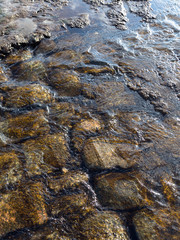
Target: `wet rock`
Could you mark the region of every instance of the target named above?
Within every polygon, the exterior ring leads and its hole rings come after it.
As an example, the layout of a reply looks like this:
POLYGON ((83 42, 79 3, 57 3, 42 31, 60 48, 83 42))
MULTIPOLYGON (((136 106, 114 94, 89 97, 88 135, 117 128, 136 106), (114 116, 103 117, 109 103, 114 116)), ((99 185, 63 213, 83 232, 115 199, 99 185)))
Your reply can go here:
POLYGON ((34 111, 19 116, 10 118, 5 121, 1 122, 0 123, 0 131, 2 134, 1 140, 5 142, 4 143, 13 141, 19 141, 25 138, 38 136, 41 135, 48 133, 50 129, 48 122, 44 115, 44 111, 42 110, 36 110, 38 111, 34 111))
MULTIPOLYGON (((50 70, 51 72, 51 68, 66 69, 74 69, 77 65, 82 63, 83 62, 85 58, 84 55, 81 54, 71 49, 64 49, 66 50, 62 50, 58 51, 50 56, 48 59, 48 63, 47 66, 50 70)), ((69 48, 68 45, 67 48, 69 48)), ((77 37, 76 35, 75 37, 77 37)), ((53 72, 53 69, 52 70, 53 72)))
POLYGON ((52 202, 51 207, 51 214, 54 216, 58 216, 59 218, 63 218, 62 217, 68 221, 68 225, 69 223, 71 229, 78 229, 79 231, 79 226, 80 222, 90 214, 97 211, 95 207, 95 203, 94 203, 92 198, 88 196, 85 192, 80 193, 71 195, 67 195, 60 197, 57 198, 52 202))
POLYGON ((108 239, 112 240, 115 239, 124 240, 128 240, 129 238, 128 234, 121 219, 116 213, 108 211, 103 211, 105 212, 98 212, 90 216, 81 223, 82 233, 83 238, 86 239, 95 239, 99 240, 104 239, 102 240, 108 239))
POLYGON ((95 7, 100 6, 105 4, 105 0, 82 0, 88 4, 90 4, 90 5, 95 7))
POLYGON ((76 71, 80 73, 84 73, 91 74, 97 76, 103 73, 108 73, 113 74, 115 73, 114 69, 113 69, 109 67, 94 68, 90 67, 79 67, 75 69, 76 71))
POLYGON ((89 25, 90 25, 90 23, 89 14, 81 14, 77 17, 75 17, 67 19, 64 20, 65 23, 72 28, 83 28, 89 25))
POLYGON ((10 69, 12 69, 13 73, 17 79, 17 80, 22 81, 31 81, 35 82, 40 81, 45 81, 47 77, 46 69, 45 68, 42 62, 38 60, 34 60, 30 61, 26 61, 19 64, 18 63, 18 67, 16 66, 14 66, 10 69))
POLYGON ((155 18, 156 17, 152 12, 151 5, 149 1, 139 1, 135 0, 137 1, 127 1, 131 12, 135 13, 142 17, 146 21, 148 21, 155 18))
POLYGON ((21 50, 17 51, 8 55, 5 59, 5 63, 8 65, 12 65, 17 63, 20 62, 31 59, 32 58, 32 54, 31 51, 27 50, 21 50))
POLYGON ((43 184, 39 182, 35 183, 29 183, 24 186, 20 186, 17 190, 10 193, 1 195, 0 204, 0 235, 1 237, 10 232, 15 231, 21 228, 28 227, 38 224, 42 224, 48 220, 48 217, 46 211, 46 207, 45 203, 44 196, 43 184))
POLYGON ((51 74, 50 72, 48 83, 57 90, 58 94, 62 96, 76 96, 80 94, 81 90, 81 84, 79 79, 77 75, 76 75, 72 72, 68 71, 54 70, 51 74))
POLYGON ((9 152, 0 152, 0 188, 4 188, 3 187, 7 188, 8 186, 9 185, 19 184, 23 177, 23 167, 22 163, 17 154, 13 151, 9 152))
POLYGON ((2 83, 8 81, 8 79, 5 74, 1 66, 0 67, 0 83, 2 83))
POLYGON ((125 91, 124 84, 121 82, 103 82, 103 83, 98 85, 96 88, 96 96, 97 94, 96 101, 98 106, 98 110, 102 111, 106 109, 113 109, 116 107, 122 108, 128 106, 132 106, 136 105, 136 103, 133 95, 132 94, 132 93, 125 91))
POLYGON ((70 156, 70 155, 67 144, 64 134, 58 133, 59 134, 46 135, 42 137, 32 140, 26 141, 23 145, 23 149, 26 157, 26 161, 25 166, 27 173, 30 176, 45 174, 53 172, 53 171, 63 167, 67 162, 70 156))
POLYGON ((80 185, 87 184, 87 183, 89 179, 88 175, 86 173, 79 171, 67 171, 67 172, 56 178, 53 178, 48 181, 48 185, 50 189, 54 191, 56 194, 63 190, 70 188, 71 189, 75 189, 79 187, 80 185))
POLYGON ((35 55, 40 54, 49 54, 56 50, 56 45, 55 41, 49 39, 45 39, 41 41, 39 45, 38 45, 34 51, 34 53, 35 55))
POLYGON ((85 164, 88 168, 93 169, 110 169, 116 167, 127 168, 132 167, 135 163, 139 161, 141 156, 140 151, 138 148, 138 145, 133 142, 129 141, 114 139, 108 139, 102 138, 96 137, 98 138, 90 138, 86 143, 83 151, 85 164))
POLYGON ((87 137, 92 134, 95 133, 99 132, 104 126, 103 125, 98 119, 93 118, 91 119, 83 119, 74 126, 72 134, 73 138, 72 140, 75 148, 80 152, 81 152, 85 143, 87 137))
POLYGON ((71 119, 75 113, 75 106, 73 104, 66 102, 57 102, 53 104, 49 107, 50 112, 49 115, 52 120, 59 125, 71 126, 71 119))
POLYGON ((3 101, 5 107, 11 107, 18 108, 34 104, 45 104, 53 102, 53 96, 48 89, 38 84, 27 84, 29 85, 20 86, 11 88, 9 91, 7 91, 3 101))
POLYGON ((125 210, 139 208, 146 206, 147 202, 145 200, 145 196, 146 190, 142 183, 140 181, 138 176, 130 176, 133 174, 121 173, 109 173, 111 174, 102 175, 96 178, 94 184, 96 193, 99 200, 101 204, 105 207, 107 207, 114 210, 125 210))
POLYGON ((161 239, 163 235, 163 239, 169 239, 178 240, 179 238, 179 230, 178 232, 179 224, 179 212, 170 212, 169 209, 154 209, 154 211, 146 210, 141 210, 140 212, 136 213, 134 217, 133 216, 133 221, 138 237, 141 240, 146 239, 150 240, 161 239))
POLYGON ((112 8, 108 10, 106 14, 113 26, 115 26, 119 29, 124 30, 122 29, 126 29, 126 23, 128 20, 128 18, 126 16, 127 14, 122 1, 118 1, 117 6, 115 3, 112 8))

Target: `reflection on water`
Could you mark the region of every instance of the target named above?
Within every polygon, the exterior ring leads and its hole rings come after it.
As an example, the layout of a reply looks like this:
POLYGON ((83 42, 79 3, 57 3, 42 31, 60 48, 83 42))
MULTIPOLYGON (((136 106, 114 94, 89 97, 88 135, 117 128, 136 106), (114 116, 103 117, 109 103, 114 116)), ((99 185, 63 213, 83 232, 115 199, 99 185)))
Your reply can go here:
MULTIPOLYGON (((113 9, 110 1, 100 1, 96 8, 91 8, 92 1, 76 0, 63 7, 52 6, 50 1, 44 1, 54 9, 54 13, 48 9, 49 15, 40 16, 52 27, 52 38, 43 40, 37 47, 21 47, 0 60, 0 96, 1 102, 0 113, 0 192, 0 235, 2 239, 160 239, 179 239, 179 192, 180 120, 179 95, 180 85, 180 4, 178 0, 168 1, 153 0, 150 2, 122 1, 127 12, 126 30, 119 30, 106 12, 113 9), (89 13, 91 24, 83 29, 74 29, 66 26, 62 29, 58 23, 83 13, 89 13)), ((8 15, 10 9, 20 6, 35 10, 39 9, 37 2, 15 1, 0 1, 1 15, 8 15)), ((15 31, 22 31, 29 35, 38 28, 35 19, 21 17, 16 19, 15 31)), ((117 16, 113 11, 113 21, 117 20, 117 16)), ((112 1, 114 5, 118 8, 118 2, 112 1)))

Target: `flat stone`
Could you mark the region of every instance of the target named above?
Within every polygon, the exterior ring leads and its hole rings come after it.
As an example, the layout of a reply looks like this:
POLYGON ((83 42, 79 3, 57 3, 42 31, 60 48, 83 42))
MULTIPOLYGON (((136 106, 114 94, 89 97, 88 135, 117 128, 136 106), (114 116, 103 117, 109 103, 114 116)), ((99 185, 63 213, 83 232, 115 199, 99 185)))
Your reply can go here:
POLYGON ((89 169, 110 169, 115 167, 128 168, 133 166, 139 160, 141 156, 140 151, 137 144, 133 142, 125 140, 99 138, 99 137, 95 138, 90 138, 86 143, 83 151, 84 155, 84 161, 86 165, 89 169))
POLYGON ((36 110, 16 117, 8 118, 6 121, 0 122, 0 128, 1 136, 2 143, 3 141, 5 145, 8 142, 20 141, 22 139, 30 137, 33 137, 45 134, 49 132, 50 128, 47 120, 44 115, 44 111, 42 110, 36 110))
POLYGON ((5 74, 1 66, 0 67, 0 83, 2 83, 8 81, 8 79, 5 74))
POLYGON ((63 167, 67 162, 70 157, 70 155, 66 139, 65 138, 64 134, 59 133, 57 134, 53 134, 51 135, 49 134, 42 137, 36 138, 38 139, 26 141, 23 145, 23 149, 26 157, 26 160, 25 167, 29 176, 39 175, 43 174, 47 174, 53 172, 53 171, 63 167))
POLYGON ((79 231, 79 227, 80 222, 88 216, 88 215, 93 213, 97 211, 95 207, 95 203, 92 198, 88 196, 85 192, 80 192, 82 193, 73 194, 57 197, 50 205, 50 211, 53 217, 63 218, 67 221, 70 228, 76 231, 79 231))
POLYGON ((73 74, 73 72, 67 71, 58 70, 54 70, 49 76, 49 78, 48 82, 50 86, 54 87, 57 91, 59 95, 64 96, 76 96, 80 94, 81 90, 81 84, 79 79, 77 75, 73 74))
POLYGON ((133 218, 133 223, 135 227, 135 229, 137 233, 138 239, 142 240, 146 239, 148 240, 152 240, 169 239, 178 240, 179 238, 179 225, 180 227, 179 219, 180 213, 178 210, 172 211, 166 208, 162 209, 153 209, 153 211, 147 210, 140 210, 142 211, 136 213, 133 218))
POLYGON ((46 88, 38 84, 27 84, 29 85, 14 87, 12 88, 8 91, 7 91, 3 101, 5 107, 11 107, 18 108, 34 104, 45 104, 53 102, 54 99, 52 93, 46 88))
POLYGON ((88 239, 107 240, 105 239, 114 240, 114 239, 121 240, 126 240, 130 239, 127 232, 122 220, 121 219, 116 213, 108 211, 104 211, 102 212, 98 212, 92 215, 91 215, 81 223, 81 232, 84 239, 88 239))
POLYGON ((32 54, 31 51, 27 50, 20 50, 18 51, 17 51, 14 53, 9 54, 5 59, 5 63, 8 65, 12 65, 17 63, 20 62, 27 60, 32 58, 32 54))
POLYGON ((8 186, 9 185, 19 184, 23 177, 23 167, 21 161, 18 156, 14 151, 9 151, 11 152, 0 152, 0 188, 4 188, 3 187, 7 188, 8 186))
POLYGON ((6 234, 12 231, 15 231, 22 228, 45 223, 48 219, 45 202, 43 194, 43 185, 40 181, 36 183, 27 184, 18 188, 19 189, 8 194, 2 195, 1 194, 0 205, 0 237, 2 237, 6 234))
POLYGON ((25 61, 18 64, 18 68, 17 66, 12 66, 11 69, 14 75, 18 81, 29 81, 34 82, 41 81, 45 81, 45 80, 47 77, 47 75, 45 67, 43 63, 39 60, 28 60, 30 61, 25 61))
POLYGON ((98 198, 101 204, 105 207, 112 208, 110 209, 117 210, 125 210, 137 208, 140 208, 149 204, 148 199, 145 199, 145 198, 147 191, 143 185, 140 182, 137 175, 133 176, 130 175, 132 174, 124 173, 110 173, 104 175, 98 176, 95 180, 95 190, 98 198))
POLYGON ((57 102, 49 106, 49 115, 52 120, 57 124, 59 125, 63 125, 71 127, 71 119, 75 114, 75 108, 74 104, 66 102, 57 102))
POLYGON ((88 175, 86 173, 79 171, 67 171, 67 172, 58 177, 49 179, 48 184, 49 188, 55 192, 56 194, 63 190, 70 188, 71 189, 77 189, 80 185, 87 184, 89 179, 88 175))

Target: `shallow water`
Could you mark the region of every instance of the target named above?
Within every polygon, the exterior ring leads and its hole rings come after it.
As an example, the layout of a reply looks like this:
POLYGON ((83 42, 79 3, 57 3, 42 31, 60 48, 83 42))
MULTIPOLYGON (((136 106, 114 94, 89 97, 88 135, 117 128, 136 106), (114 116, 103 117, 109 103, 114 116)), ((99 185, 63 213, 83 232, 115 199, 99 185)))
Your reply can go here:
MULTIPOLYGON (((0 19, 6 35, 11 37, 22 34, 26 39, 39 28, 48 27, 51 31, 51 38, 43 40, 39 45, 18 46, 8 55, 3 55, 0 64, 0 97, 1 101, 0 138, 2 167, 0 162, 1 193, 2 219, 7 218, 0 223, 0 236, 4 239, 61 239, 58 234, 64 239, 96 239, 82 231, 84 221, 95 209, 103 212, 109 210, 123 215, 124 222, 131 239, 145 239, 150 233, 152 240, 155 229, 150 225, 147 235, 143 235, 139 229, 136 216, 145 208, 152 212, 154 217, 145 217, 148 225, 149 218, 157 224, 158 234, 154 236, 159 239, 179 239, 179 196, 180 166, 179 162, 180 150, 180 107, 179 103, 180 75, 180 6, 179 0, 163 1, 153 0, 149 2, 122 1, 122 5, 116 5, 115 9, 122 8, 125 18, 121 29, 109 18, 107 12, 113 8, 110 1, 105 1, 104 5, 94 7, 81 0, 71 1, 65 6, 55 2, 19 1, 0 1, 0 19), (25 225, 19 219, 21 211, 28 206, 20 201, 21 209, 11 202, 15 193, 19 194, 26 185, 24 196, 38 203, 34 208, 39 210, 30 217, 31 225, 22 213, 25 225), (143 203, 133 200, 129 202, 124 189, 120 184, 124 180, 137 182, 138 186, 136 190, 128 189, 129 181, 126 187, 130 194, 143 189, 135 197, 143 198, 143 203), (79 14, 89 14, 90 23, 81 28, 70 28, 69 18, 79 16, 79 14), (122 165, 117 162, 109 164, 115 156, 120 156, 124 160, 129 159, 136 164, 122 165), (76 171, 81 171, 83 180, 77 180, 75 187, 70 184, 76 171), (79 207, 76 197, 79 193, 89 200, 79 207), (53 207, 57 200, 62 204, 67 201, 64 212, 53 207), (103 190, 105 186, 100 182, 107 181, 106 188, 111 188, 116 197, 103 190), (6 153, 17 159, 14 163, 6 159, 6 153), (12 207, 13 210, 5 217, 3 212, 12 207), (34 197, 38 188, 43 197, 34 197), (19 13, 19 17, 9 14, 10 10, 19 13), (61 179, 62 190, 54 179, 61 179), (120 204, 122 197, 126 199, 124 205, 120 204), (11 206, 6 210, 5 202, 11 206), (93 162, 97 155, 100 160, 93 162), (67 182, 67 186, 62 185, 62 181, 67 182), (8 230, 1 230, 1 225, 8 230), (112 201, 105 199, 112 197, 112 201), (4 27, 8 23, 9 28, 4 27), (93 206, 91 210, 90 201, 93 206)), ((108 235, 99 239, 119 239, 108 235)), ((4 41, 3 32, 0 36, 0 43, 4 41)), ((142 224, 141 229, 147 227, 142 224)))

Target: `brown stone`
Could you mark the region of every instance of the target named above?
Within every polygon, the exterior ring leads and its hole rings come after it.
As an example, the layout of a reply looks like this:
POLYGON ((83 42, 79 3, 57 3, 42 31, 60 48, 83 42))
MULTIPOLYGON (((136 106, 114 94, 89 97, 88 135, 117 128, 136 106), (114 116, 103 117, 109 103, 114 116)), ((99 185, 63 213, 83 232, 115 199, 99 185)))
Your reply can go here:
POLYGON ((86 143, 83 151, 84 155, 84 160, 87 167, 91 169, 105 169, 117 167, 126 168, 132 167, 140 158, 141 156, 140 151, 137 144, 133 142, 125 140, 117 140, 101 138, 97 137, 98 138, 93 138, 89 139, 86 143))
POLYGON ((18 230, 18 229, 26 227, 30 227, 36 224, 42 224, 48 220, 48 217, 46 211, 46 207, 44 198, 43 193, 43 187, 42 183, 38 182, 39 183, 31 183, 21 187, 17 190, 5 195, 1 195, 0 206, 0 235, 1 237, 6 234, 12 231, 18 230))
POLYGON ((68 188, 72 189, 76 189, 77 188, 82 184, 87 184, 87 183, 89 179, 88 175, 86 173, 79 171, 67 171, 67 172, 63 174, 57 178, 52 178, 48 181, 48 185, 50 189, 57 193, 62 190, 68 189, 68 188))
POLYGON ((61 218, 63 217, 68 223, 72 229, 79 229, 79 225, 83 218, 84 220, 88 215, 93 213, 97 211, 95 207, 95 203, 92 198, 88 196, 85 192, 75 194, 71 195, 67 195, 60 197, 57 198, 52 202, 50 211, 52 215, 61 218))
POLYGON ((13 151, 9 152, 0 152, 0 188, 5 187, 6 187, 10 184, 18 184, 22 180, 23 174, 23 167, 21 162, 17 154, 13 151))
POLYGON ((91 74, 97 76, 101 74, 106 73, 114 74, 115 72, 115 70, 111 68, 106 66, 106 67, 97 68, 87 67, 80 67, 75 69, 76 71, 80 73, 91 74))
POLYGON ((57 90, 58 94, 64 96, 76 96, 80 94, 81 90, 81 84, 79 79, 77 75, 72 72, 69 71, 55 70, 49 75, 49 78, 48 83, 57 90))
POLYGON ((50 128, 47 120, 44 115, 44 111, 42 110, 36 110, 38 111, 33 111, 19 116, 10 118, 5 121, 1 122, 0 123, 0 130, 2 133, 3 139, 2 139, 4 143, 6 143, 12 141, 18 141, 24 138, 31 137, 33 137, 45 134, 49 132, 50 128))
POLYGON ((57 102, 53 104, 49 107, 50 112, 49 114, 50 118, 54 121, 59 125, 65 125, 70 127, 71 125, 71 119, 75 113, 75 108, 73 104, 66 102, 57 102))
POLYGON ((40 175, 44 173, 50 173, 54 171, 55 169, 62 168, 67 162, 70 156, 70 155, 67 144, 64 134, 58 133, 59 134, 46 135, 33 140, 26 141, 23 145, 23 149, 26 157, 26 161, 25 165, 27 172, 28 176, 40 175))
POLYGON ((0 83, 2 83, 8 81, 7 77, 6 77, 4 72, 1 66, 0 67, 0 83))
POLYGON ((29 84, 27 85, 18 87, 14 87, 7 92, 5 97, 4 98, 4 106, 9 107, 14 107, 19 108, 28 105, 37 104, 41 104, 50 103, 54 101, 53 96, 48 89, 38 84, 29 84))
POLYGON ((143 240, 145 239, 150 240, 155 240, 168 239, 177 240, 179 239, 180 213, 177 209, 177 211, 170 211, 169 209, 163 208, 165 209, 153 209, 153 211, 147 210, 142 210, 139 212, 137 212, 133 218, 133 223, 138 236, 138 239, 143 240))
POLYGON ((14 75, 16 76, 17 80, 22 81, 44 81, 47 77, 46 69, 45 68, 43 64, 44 63, 39 60, 33 60, 29 61, 21 62, 22 63, 18 64, 18 68, 17 66, 13 66, 11 67, 14 75))
POLYGON ((151 203, 149 199, 147 197, 147 191, 145 187, 143 186, 142 181, 143 180, 139 179, 139 175, 131 176, 133 174, 123 173, 111 173, 109 174, 101 175, 96 178, 95 181, 95 190, 97 194, 98 198, 100 202, 103 206, 108 207, 114 210, 125 210, 129 209, 140 208, 147 205, 151 203))
POLYGON ((82 222, 80 226, 82 230, 81 232, 83 237, 83 239, 105 240, 112 240, 116 239, 121 240, 128 240, 130 239, 124 226, 123 222, 119 216, 116 213, 108 211, 103 211, 105 212, 98 212, 90 216, 82 222))
POLYGON ((15 64, 19 62, 21 62, 29 59, 32 58, 32 53, 28 50, 21 50, 17 51, 15 53, 11 53, 11 54, 7 56, 5 60, 6 64, 10 65, 15 64))

